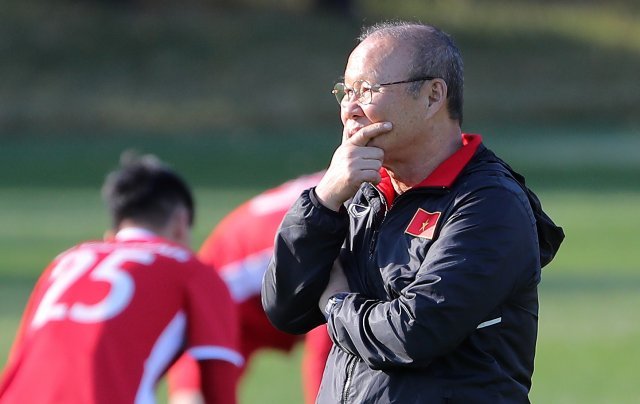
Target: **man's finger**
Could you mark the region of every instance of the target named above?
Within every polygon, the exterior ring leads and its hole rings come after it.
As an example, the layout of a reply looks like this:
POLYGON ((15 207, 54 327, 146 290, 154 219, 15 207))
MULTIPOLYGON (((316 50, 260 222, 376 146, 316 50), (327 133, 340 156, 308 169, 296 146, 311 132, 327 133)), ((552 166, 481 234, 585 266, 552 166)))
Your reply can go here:
POLYGON ((366 146, 369 141, 380 134, 385 133, 391 130, 392 126, 391 122, 381 122, 379 123, 371 124, 361 129, 357 132, 350 138, 347 140, 352 144, 358 146, 366 146))

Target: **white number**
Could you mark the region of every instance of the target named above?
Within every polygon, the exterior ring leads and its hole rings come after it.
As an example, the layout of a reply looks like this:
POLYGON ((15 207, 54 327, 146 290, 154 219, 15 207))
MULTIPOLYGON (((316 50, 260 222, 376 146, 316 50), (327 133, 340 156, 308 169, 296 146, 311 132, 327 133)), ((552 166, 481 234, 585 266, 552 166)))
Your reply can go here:
POLYGON ((154 255, 145 251, 133 249, 121 249, 113 252, 94 267, 97 257, 94 252, 87 250, 79 250, 64 257, 52 271, 51 275, 52 283, 44 295, 36 311, 31 325, 35 328, 41 327, 49 321, 63 320, 68 319, 72 321, 83 323, 91 323, 104 321, 118 315, 129 303, 134 293, 135 283, 129 274, 121 268, 125 262, 134 262, 147 265, 154 261, 154 255), (109 292, 100 302, 90 305, 79 302, 68 304, 59 301, 62 295, 87 271, 91 271, 87 279, 97 282, 107 282, 110 286, 109 292))
POLYGON ((65 256, 51 272, 51 278, 53 282, 44 295, 40 303, 32 321, 32 326, 36 328, 40 327, 48 321, 61 320, 65 318, 67 310, 67 304, 57 302, 61 295, 84 273, 93 266, 96 259, 95 254, 88 251, 80 251, 65 256))

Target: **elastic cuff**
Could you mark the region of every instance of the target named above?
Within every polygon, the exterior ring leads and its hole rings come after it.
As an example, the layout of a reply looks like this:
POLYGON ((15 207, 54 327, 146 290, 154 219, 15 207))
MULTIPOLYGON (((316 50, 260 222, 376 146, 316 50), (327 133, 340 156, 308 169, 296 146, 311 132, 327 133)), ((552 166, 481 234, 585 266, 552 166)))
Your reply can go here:
POLYGON ((309 197, 313 205, 317 208, 323 211, 333 215, 339 216, 343 216, 347 214, 346 208, 343 203, 340 206, 340 210, 337 212, 323 205, 319 200, 315 191, 315 186, 309 190, 309 197))

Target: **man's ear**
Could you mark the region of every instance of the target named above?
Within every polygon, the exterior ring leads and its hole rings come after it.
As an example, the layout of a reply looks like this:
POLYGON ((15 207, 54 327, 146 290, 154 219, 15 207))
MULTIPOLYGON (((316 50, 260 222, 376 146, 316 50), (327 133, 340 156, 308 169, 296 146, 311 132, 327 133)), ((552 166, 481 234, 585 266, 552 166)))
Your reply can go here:
POLYGON ((186 246, 189 246, 191 239, 191 227, 190 216, 187 208, 183 206, 178 206, 174 211, 170 220, 170 229, 173 240, 177 242, 186 246))
POLYGON ((427 92, 427 109, 433 110, 433 114, 434 113, 441 109, 446 103, 448 89, 446 84, 444 80, 437 78, 428 82, 425 89, 427 92))

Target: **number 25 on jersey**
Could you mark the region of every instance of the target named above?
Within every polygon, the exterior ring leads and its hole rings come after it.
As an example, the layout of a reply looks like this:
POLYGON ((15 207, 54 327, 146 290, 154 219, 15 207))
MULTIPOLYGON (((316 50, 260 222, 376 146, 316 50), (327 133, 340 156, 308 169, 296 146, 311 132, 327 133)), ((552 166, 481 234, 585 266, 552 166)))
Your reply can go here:
POLYGON ((51 272, 51 283, 37 308, 31 324, 32 328, 40 328, 48 322, 66 320, 81 323, 95 323, 104 321, 116 316, 124 310, 130 302, 135 290, 135 283, 131 275, 122 268, 124 263, 133 262, 145 265, 151 264, 155 257, 151 252, 135 249, 119 249, 112 252, 101 260, 96 252, 86 249, 80 249, 64 256, 51 272), (87 304, 71 299, 67 302, 62 302, 61 298, 72 286, 83 287, 90 287, 93 282, 107 282, 110 286, 109 291, 101 300, 93 304, 87 304))

